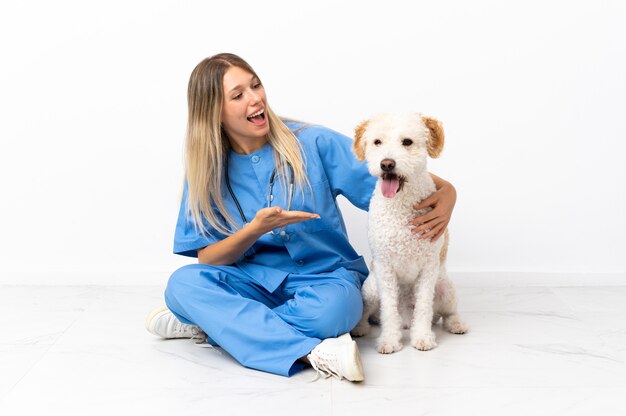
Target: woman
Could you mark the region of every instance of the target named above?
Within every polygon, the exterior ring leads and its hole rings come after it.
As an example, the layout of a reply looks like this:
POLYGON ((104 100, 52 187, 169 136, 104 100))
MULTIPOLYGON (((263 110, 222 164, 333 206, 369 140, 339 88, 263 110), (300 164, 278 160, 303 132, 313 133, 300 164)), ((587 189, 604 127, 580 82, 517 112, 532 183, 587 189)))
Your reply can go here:
MULTIPOLYGON (((334 199, 341 193, 357 207, 367 210, 376 180, 351 153, 351 139, 325 128, 280 120, 270 109, 262 83, 252 68, 235 54, 219 54, 201 61, 191 74, 188 90, 189 115, 186 148, 186 178, 174 243, 174 253, 198 258, 199 263, 182 267, 171 276, 165 292, 166 307, 153 311, 145 322, 148 331, 165 338, 192 337, 203 330, 209 343, 218 345, 247 367, 286 376, 292 375, 309 363, 321 374, 356 381, 364 379, 357 346, 348 333, 360 319, 362 311, 361 284, 369 273, 364 261, 350 245, 342 218, 334 199)), ((454 187, 433 175, 438 191, 417 208, 432 206, 434 210, 414 220, 415 231, 430 229, 423 237, 439 238, 448 223, 456 198, 454 187)))

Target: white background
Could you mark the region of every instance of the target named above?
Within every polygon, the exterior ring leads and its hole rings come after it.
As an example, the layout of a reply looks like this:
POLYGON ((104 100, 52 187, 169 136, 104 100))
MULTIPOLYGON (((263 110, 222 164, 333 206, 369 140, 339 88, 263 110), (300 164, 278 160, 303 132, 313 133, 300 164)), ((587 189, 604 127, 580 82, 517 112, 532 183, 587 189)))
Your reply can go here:
MULTIPOLYGON (((623 114, 626 107, 626 3, 619 1, 503 2, 499 1, 341 2, 310 2, 207 1, 3 2, 0 8, 1 63, 0 68, 0 284, 164 284, 173 270, 194 260, 170 254, 183 176, 183 143, 186 124, 186 89, 190 71, 205 57, 225 51, 239 54, 255 68, 265 85, 269 101, 276 113, 324 125, 349 135, 360 121, 380 111, 419 111, 441 119, 447 132, 443 157, 430 163, 430 170, 455 184, 459 195, 452 223, 449 269, 456 274, 497 272, 610 274, 626 281, 624 161, 626 132, 623 114)), ((366 215, 342 201, 345 219, 357 250, 368 255, 365 233, 366 215)))

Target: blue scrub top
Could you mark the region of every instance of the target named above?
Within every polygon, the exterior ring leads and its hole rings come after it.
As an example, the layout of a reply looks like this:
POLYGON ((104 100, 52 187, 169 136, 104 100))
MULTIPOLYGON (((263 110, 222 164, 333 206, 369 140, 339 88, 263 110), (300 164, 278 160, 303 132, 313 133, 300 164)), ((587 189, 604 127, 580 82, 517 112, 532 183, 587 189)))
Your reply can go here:
MULTIPOLYGON (((336 201, 337 195, 342 195, 358 208, 367 210, 377 179, 369 174, 365 164, 358 161, 351 150, 353 141, 344 135, 323 127, 291 123, 286 123, 301 143, 306 161, 307 172, 313 193, 305 186, 304 192, 298 188, 294 191, 292 210, 318 213, 321 218, 290 225, 284 228, 285 236, 264 234, 246 254, 251 256, 243 256, 234 264, 270 292, 274 291, 290 273, 303 274, 312 274, 328 272, 343 268, 360 273, 362 280, 369 274, 363 257, 358 255, 350 244, 343 219, 336 201)), ((258 210, 267 206, 270 177, 274 169, 273 147, 269 143, 254 153, 244 155, 231 151, 229 155, 229 177, 232 189, 241 206, 248 221, 254 218, 258 210)), ((195 230, 192 220, 187 214, 187 182, 185 185, 174 240, 174 253, 197 258, 197 250, 227 237, 206 224, 211 236, 204 236, 195 230)), ((228 189, 223 185, 223 200, 228 211, 239 227, 244 224, 228 189)), ((273 190, 273 205, 287 209, 287 200, 282 182, 276 180, 273 190)))

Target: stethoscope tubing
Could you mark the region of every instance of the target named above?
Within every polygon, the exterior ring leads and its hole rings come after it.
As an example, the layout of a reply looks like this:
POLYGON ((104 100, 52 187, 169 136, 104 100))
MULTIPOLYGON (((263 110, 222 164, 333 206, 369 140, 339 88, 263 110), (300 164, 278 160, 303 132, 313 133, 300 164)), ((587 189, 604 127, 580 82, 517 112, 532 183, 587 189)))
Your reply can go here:
MULTIPOLYGON (((225 166, 225 181, 229 192, 238 210, 244 226, 248 223, 247 219, 239 202, 230 184, 228 169, 228 158, 227 156, 225 166)), ((294 173, 292 165, 287 162, 290 173, 289 194, 287 210, 291 210, 294 193, 294 173)), ((277 171, 275 167, 270 177, 267 201, 267 207, 271 207, 271 202, 273 198, 273 187, 275 182, 275 178, 277 171)), ((284 235, 283 226, 276 232, 272 231, 268 232, 273 235, 284 235)))

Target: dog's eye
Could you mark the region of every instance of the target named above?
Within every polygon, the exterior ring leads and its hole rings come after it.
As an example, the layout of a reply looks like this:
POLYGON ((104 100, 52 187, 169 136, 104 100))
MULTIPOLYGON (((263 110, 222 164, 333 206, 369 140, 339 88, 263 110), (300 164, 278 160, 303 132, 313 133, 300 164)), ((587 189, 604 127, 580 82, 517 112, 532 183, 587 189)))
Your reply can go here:
POLYGON ((383 143, 382 142, 380 139, 376 139, 374 142, 374 145, 378 146, 383 143))
POLYGON ((410 139, 406 138, 402 140, 402 145, 405 146, 409 146, 413 144, 413 141, 410 139))

